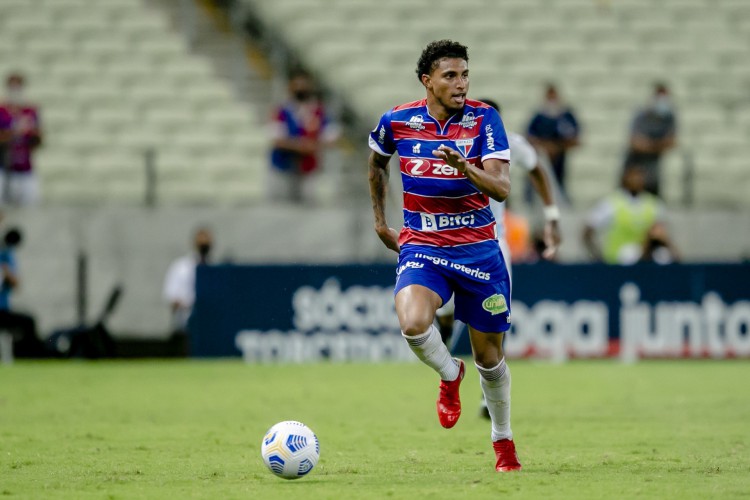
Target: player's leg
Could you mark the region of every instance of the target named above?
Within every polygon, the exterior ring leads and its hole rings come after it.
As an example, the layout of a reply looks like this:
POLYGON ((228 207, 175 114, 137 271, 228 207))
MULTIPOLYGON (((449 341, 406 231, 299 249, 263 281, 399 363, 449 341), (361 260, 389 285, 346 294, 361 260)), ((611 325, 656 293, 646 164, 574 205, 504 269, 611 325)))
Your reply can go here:
POLYGON ((441 297, 434 291, 422 285, 413 284, 400 289, 396 295, 396 310, 403 335, 412 350, 420 360, 432 368, 440 375, 442 380, 452 381, 458 378, 459 365, 451 357, 447 347, 443 344, 439 333, 433 324, 434 313, 442 303, 441 297))
POLYGON ((510 421, 511 405, 511 375, 510 370, 506 363, 502 347, 503 333, 488 333, 479 331, 469 326, 469 331, 475 364, 480 375, 480 382, 484 398, 491 421, 492 430, 491 435, 497 459, 496 466, 497 471, 507 471, 520 470, 521 466, 516 455, 510 421))
MULTIPOLYGON (((512 289, 512 269, 510 257, 510 248, 505 238, 500 238, 498 240, 501 251, 506 264, 506 268, 508 272, 509 282, 512 289)), ((479 415, 487 419, 491 419, 491 418, 483 393, 480 399, 479 411, 479 415)))
POLYGON ((454 426, 461 414, 459 387, 465 371, 464 361, 452 358, 433 323, 434 316, 443 299, 438 293, 423 285, 411 284, 400 289, 396 295, 396 309, 403 335, 411 349, 420 360, 438 373, 441 379, 439 396, 437 402, 437 410, 440 423, 446 429, 454 426))
POLYGON ((451 299, 439 308, 436 313, 436 318, 442 341, 444 344, 449 345, 449 342, 453 333, 454 325, 454 299, 452 295, 451 299))

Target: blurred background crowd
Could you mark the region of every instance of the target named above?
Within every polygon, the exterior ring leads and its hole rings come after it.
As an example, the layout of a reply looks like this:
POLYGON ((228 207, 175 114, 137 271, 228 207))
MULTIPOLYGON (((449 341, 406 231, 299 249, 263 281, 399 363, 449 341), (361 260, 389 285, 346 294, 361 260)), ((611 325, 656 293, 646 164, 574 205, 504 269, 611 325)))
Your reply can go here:
MULTIPOLYGON (((392 262, 373 233, 366 177, 367 133, 389 107, 425 96, 413 71, 422 48, 432 39, 451 38, 469 46, 472 96, 498 100, 507 129, 527 135, 555 183, 564 237, 558 262, 741 262, 750 258, 750 7, 748 0, 408 0, 1 0, 0 5, 0 74, 5 84, 0 101, 0 177, 5 243, 0 259, 4 276, 0 310, 33 312, 38 320, 24 325, 45 338, 49 333, 100 321, 99 311, 113 311, 113 290, 125 290, 111 330, 142 339, 163 338, 178 330, 191 304, 195 265, 207 262, 282 263, 392 262)), ((534 262, 542 222, 523 173, 515 172, 508 234, 513 240, 515 262, 534 262)), ((400 220, 400 179, 392 174, 389 219, 400 220)))

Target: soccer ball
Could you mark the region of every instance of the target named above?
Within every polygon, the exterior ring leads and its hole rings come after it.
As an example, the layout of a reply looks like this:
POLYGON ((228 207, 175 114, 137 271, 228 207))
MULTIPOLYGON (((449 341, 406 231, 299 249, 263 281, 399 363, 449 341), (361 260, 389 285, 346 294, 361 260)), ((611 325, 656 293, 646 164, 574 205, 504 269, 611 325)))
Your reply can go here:
POLYGON ((286 479, 298 479, 309 473, 317 463, 320 453, 319 441, 313 431, 303 423, 295 421, 284 421, 276 424, 269 429, 263 439, 261 447, 261 454, 264 462, 271 472, 277 476, 286 479))

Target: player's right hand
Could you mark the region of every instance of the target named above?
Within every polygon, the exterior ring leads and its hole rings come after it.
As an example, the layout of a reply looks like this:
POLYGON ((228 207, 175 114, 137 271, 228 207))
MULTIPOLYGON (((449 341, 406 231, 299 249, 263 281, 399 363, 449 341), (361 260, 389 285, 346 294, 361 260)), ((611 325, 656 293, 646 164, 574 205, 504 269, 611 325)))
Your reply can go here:
POLYGON ((376 226, 375 230, 379 237, 386 247, 392 250, 398 254, 400 253, 400 246, 398 242, 398 234, 396 230, 392 228, 385 226, 376 226))

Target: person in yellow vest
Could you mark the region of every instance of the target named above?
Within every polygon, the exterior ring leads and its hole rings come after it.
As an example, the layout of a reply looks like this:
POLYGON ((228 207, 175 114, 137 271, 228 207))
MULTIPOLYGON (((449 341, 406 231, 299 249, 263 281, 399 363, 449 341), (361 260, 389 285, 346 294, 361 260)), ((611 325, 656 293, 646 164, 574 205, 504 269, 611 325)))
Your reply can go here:
MULTIPOLYGON (((583 241, 593 260, 610 264, 633 264, 643 259, 647 243, 654 228, 658 227, 664 238, 668 238, 664 221, 664 206, 659 198, 645 191, 646 174, 644 168, 637 164, 631 164, 626 167, 622 176, 621 188, 600 201, 590 213, 587 218, 583 233, 583 241)), ((674 248, 670 242, 670 248, 674 248)))

